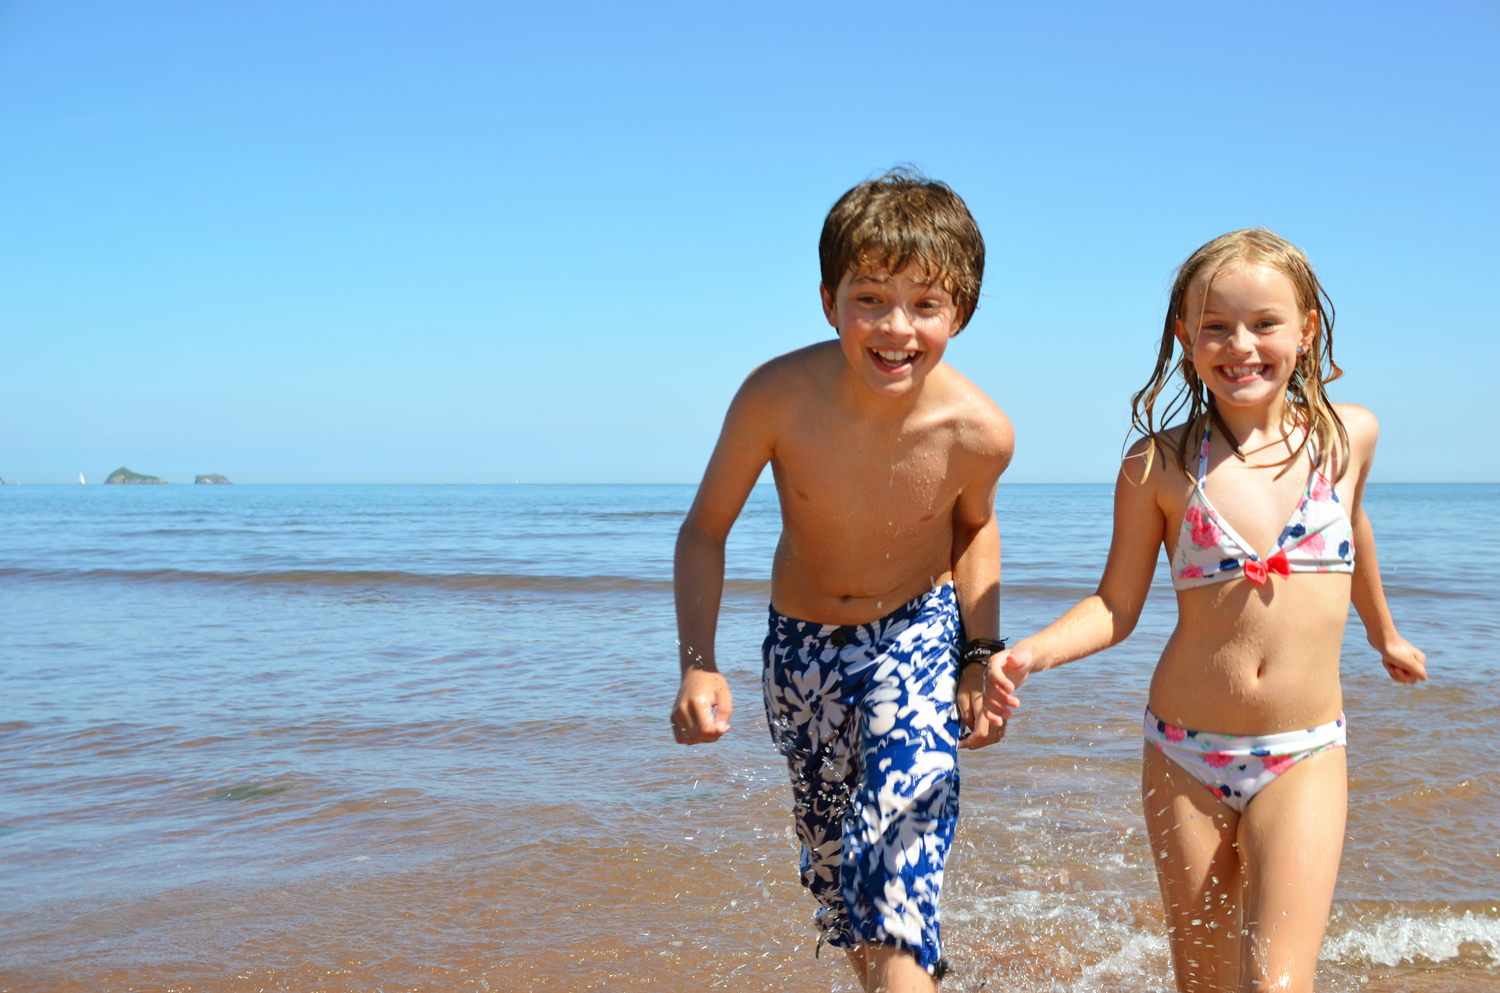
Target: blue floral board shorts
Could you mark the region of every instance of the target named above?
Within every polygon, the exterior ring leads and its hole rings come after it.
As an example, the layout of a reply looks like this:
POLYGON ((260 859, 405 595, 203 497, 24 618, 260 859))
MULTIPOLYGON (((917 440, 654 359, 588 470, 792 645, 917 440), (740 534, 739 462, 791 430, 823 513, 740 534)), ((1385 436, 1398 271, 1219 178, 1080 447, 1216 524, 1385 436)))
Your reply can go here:
POLYGON ((958 816, 959 775, 956 755, 961 723, 954 702, 961 624, 954 588, 947 584, 916 598, 881 620, 861 625, 826 625, 785 617, 772 609, 764 647, 763 688, 771 737, 791 770, 802 883, 822 905, 814 919, 823 940, 840 949, 870 943, 906 949, 928 972, 941 972, 939 895, 958 816))

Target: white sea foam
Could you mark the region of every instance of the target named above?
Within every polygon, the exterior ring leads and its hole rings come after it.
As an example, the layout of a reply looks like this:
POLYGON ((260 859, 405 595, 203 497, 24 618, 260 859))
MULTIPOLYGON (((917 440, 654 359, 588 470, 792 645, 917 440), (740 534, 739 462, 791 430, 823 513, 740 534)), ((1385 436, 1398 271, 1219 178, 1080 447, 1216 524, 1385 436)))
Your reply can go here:
POLYGON ((1442 962, 1459 957, 1463 945, 1476 945, 1483 949, 1492 966, 1500 965, 1500 919, 1467 911, 1461 915, 1450 914, 1419 918, 1389 917, 1367 925, 1356 924, 1347 930, 1325 939, 1321 959, 1326 963, 1344 966, 1369 965, 1392 967, 1405 963, 1442 962))

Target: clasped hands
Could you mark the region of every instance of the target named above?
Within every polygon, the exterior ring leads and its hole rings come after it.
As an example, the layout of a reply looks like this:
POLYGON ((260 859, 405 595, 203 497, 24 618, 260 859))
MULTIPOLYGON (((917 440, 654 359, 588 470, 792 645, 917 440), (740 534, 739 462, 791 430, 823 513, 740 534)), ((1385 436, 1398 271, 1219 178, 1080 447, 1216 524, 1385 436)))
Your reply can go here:
MULTIPOLYGON (((973 750, 996 743, 1002 738, 1019 702, 1015 694, 1030 673, 1033 662, 1029 649, 1021 648, 1003 651, 991 656, 986 665, 970 664, 960 673, 954 699, 964 728, 958 747, 973 750)), ((727 683, 719 673, 691 668, 684 676, 671 718, 675 741, 687 745, 717 741, 729 728, 733 708, 732 696, 727 683)))

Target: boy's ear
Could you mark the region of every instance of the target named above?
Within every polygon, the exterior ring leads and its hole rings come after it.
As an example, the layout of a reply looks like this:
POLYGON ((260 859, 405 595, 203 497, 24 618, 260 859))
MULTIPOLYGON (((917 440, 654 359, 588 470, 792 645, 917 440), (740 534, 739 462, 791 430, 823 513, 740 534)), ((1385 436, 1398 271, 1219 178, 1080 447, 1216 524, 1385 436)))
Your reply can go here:
POLYGON ((950 333, 950 340, 958 335, 961 331, 965 329, 971 320, 978 305, 967 307, 967 311, 963 313, 961 320, 955 322, 955 327, 950 333))
POLYGON ((819 288, 825 317, 830 325, 837 330, 839 326, 837 318, 837 309, 835 300, 825 284, 820 283, 819 288))

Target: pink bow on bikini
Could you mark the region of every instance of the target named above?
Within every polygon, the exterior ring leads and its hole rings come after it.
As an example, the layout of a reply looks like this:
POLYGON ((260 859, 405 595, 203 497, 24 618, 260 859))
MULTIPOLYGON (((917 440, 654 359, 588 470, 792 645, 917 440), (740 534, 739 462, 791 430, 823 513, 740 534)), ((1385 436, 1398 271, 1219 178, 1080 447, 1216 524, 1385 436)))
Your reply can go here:
POLYGON ((1245 578, 1258 585, 1264 585, 1268 577, 1268 572, 1273 572, 1285 578, 1290 576, 1290 571, 1288 559, 1283 550, 1278 549, 1273 555, 1263 562, 1258 560, 1247 560, 1243 566, 1245 578))

